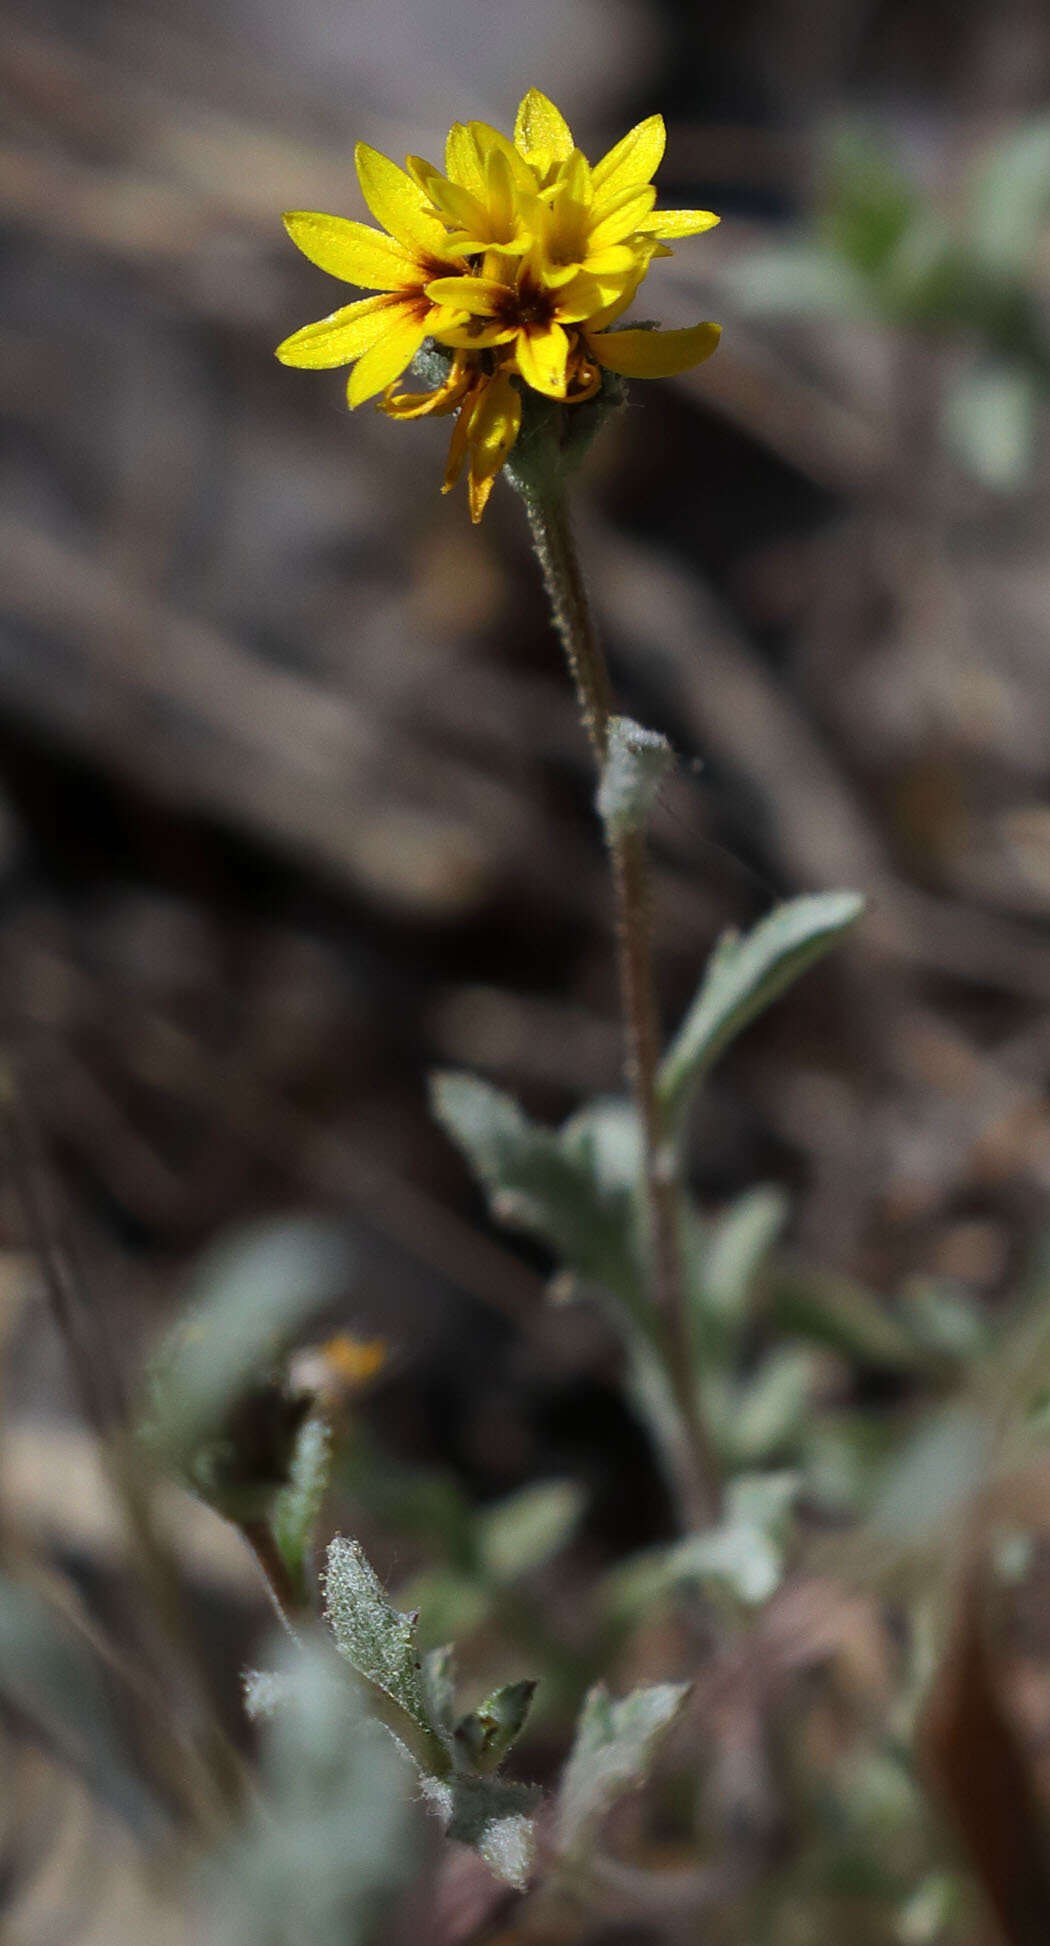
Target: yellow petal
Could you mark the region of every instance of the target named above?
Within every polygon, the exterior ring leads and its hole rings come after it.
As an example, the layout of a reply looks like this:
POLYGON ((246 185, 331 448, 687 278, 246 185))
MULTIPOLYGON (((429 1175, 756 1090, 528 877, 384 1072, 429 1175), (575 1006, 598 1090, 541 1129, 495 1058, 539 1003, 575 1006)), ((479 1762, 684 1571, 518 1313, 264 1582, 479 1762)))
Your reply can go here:
POLYGON ((446 141, 446 173, 450 181, 460 186, 479 199, 483 198, 485 189, 484 162, 471 128, 461 123, 454 123, 450 129, 446 141))
POLYGON ((432 313, 428 323, 428 330, 442 345, 457 349, 480 350, 508 343, 517 336, 517 326, 506 326, 497 321, 490 322, 478 317, 465 318, 464 322, 452 326, 441 322, 441 313, 432 313))
POLYGON ((427 320, 427 327, 431 336, 439 337, 447 329, 459 328, 470 321, 468 312, 463 308, 437 304, 431 307, 427 320))
POLYGON ((472 524, 480 523, 494 484, 495 475, 477 479, 472 470, 468 479, 468 497, 472 524))
POLYGON ((392 418, 407 420, 430 416, 444 416, 455 410, 462 400, 469 383, 468 373, 457 359, 453 364, 447 378, 432 391, 425 393, 395 393, 391 386, 382 402, 382 410, 392 418))
POLYGON ((488 155, 486 165, 486 192, 492 239, 501 243, 511 239, 517 231, 517 215, 514 177, 505 153, 496 147, 488 155))
POLYGON ((470 422, 475 402, 468 396, 460 409, 451 437, 442 492, 447 493, 457 484, 468 449, 468 437, 470 422))
POLYGON ((596 276, 586 272, 581 272, 557 293, 557 315, 560 321, 570 323, 586 320, 591 328, 595 328, 594 319, 612 303, 619 301, 631 288, 636 289, 640 278, 634 269, 629 268, 623 271, 605 276, 596 276))
POLYGON ((519 151, 541 176, 545 177, 553 166, 565 160, 572 152, 574 144, 569 126, 553 102, 538 90, 530 89, 519 105, 515 128, 515 143, 519 151))
POLYGON ((283 217, 287 231, 299 249, 317 266, 335 276, 364 288, 383 290, 404 289, 419 281, 414 261, 391 237, 358 222, 315 212, 290 212, 283 217))
POLYGON ((532 260, 534 264, 538 281, 549 290, 555 291, 569 283, 579 275, 582 267, 580 262, 555 263, 545 256, 534 256, 532 260))
POLYGON ((352 410, 385 388, 400 376, 428 334, 429 323, 426 318, 420 320, 418 306, 401 305, 391 310, 389 327, 384 336, 361 357, 350 374, 347 386, 347 401, 352 410))
POLYGON ((391 307, 399 304, 399 300, 385 294, 367 298, 338 310, 325 318, 305 326, 282 342, 276 350, 277 359, 288 365, 311 369, 329 369, 352 362, 381 337, 388 326, 391 307))
POLYGON ((503 465, 518 436, 522 417, 522 395, 507 374, 500 370, 485 386, 472 417, 469 431, 472 476, 478 479, 494 476, 503 465))
POLYGON ((511 293, 504 285, 481 277, 465 274, 457 276, 436 279, 426 285, 426 296, 434 303, 447 305, 458 310, 485 317, 494 317, 499 305, 510 297, 511 293))
POLYGON ((362 192, 372 215, 411 255, 442 256, 445 236, 444 227, 430 211, 429 197, 403 170, 379 152, 364 143, 358 143, 355 152, 356 167, 362 192))
POLYGON ((589 250, 584 267, 588 275, 600 279, 632 273, 639 261, 636 253, 625 244, 619 243, 600 250, 589 250))
POLYGON ((425 158, 410 153, 405 155, 405 168, 409 175, 424 192, 428 194, 428 180, 432 177, 440 177, 440 171, 425 158))
POLYGON ((561 168, 558 186, 559 195, 572 204, 586 205, 591 201, 592 175, 590 165, 581 150, 574 149, 561 168))
POLYGON ((542 394, 559 399, 564 398, 567 385, 568 335, 558 324, 554 323, 544 328, 530 332, 524 330, 518 331, 515 350, 518 368, 528 384, 542 394))
POLYGON ((596 251, 617 243, 641 227, 655 200, 655 189, 650 185, 627 189, 611 201, 603 199, 601 220, 594 225, 590 238, 591 248, 596 251))
MULTIPOLYGON (((476 235, 459 228, 446 234, 445 254, 452 258, 476 256, 493 249, 492 237, 488 235, 476 235)), ((525 233, 499 243, 499 250, 512 256, 522 254, 531 247, 531 238, 525 233)))
POLYGON ((483 190, 480 196, 443 177, 436 176, 429 179, 427 187, 430 199, 444 221, 448 224, 462 229, 472 235, 487 228, 487 216, 483 190))
POLYGON ((684 237, 703 233, 717 225, 721 219, 712 212, 696 210, 683 210, 655 211, 641 220, 637 226, 640 231, 661 238, 673 238, 684 237))
POLYGON ((473 121, 468 126, 483 168, 494 153, 501 153, 507 162, 514 181, 521 190, 534 193, 537 185, 533 173, 512 142, 500 131, 485 122, 473 121))
POLYGON ((663 156, 666 134, 662 116, 654 115, 637 125, 596 164, 593 171, 593 186, 595 197, 603 200, 628 186, 648 183, 655 172, 663 156))
POLYGON ((604 308, 589 315, 587 321, 587 332, 588 338, 597 332, 603 331, 623 313, 633 301, 639 287, 644 278, 645 268, 635 270, 626 280, 620 291, 604 308))
POLYGON ((592 354, 603 367, 626 376, 661 378, 676 375, 701 363, 715 351, 721 334, 721 327, 712 323, 701 323, 691 328, 662 331, 629 330, 587 334, 587 344, 592 354))

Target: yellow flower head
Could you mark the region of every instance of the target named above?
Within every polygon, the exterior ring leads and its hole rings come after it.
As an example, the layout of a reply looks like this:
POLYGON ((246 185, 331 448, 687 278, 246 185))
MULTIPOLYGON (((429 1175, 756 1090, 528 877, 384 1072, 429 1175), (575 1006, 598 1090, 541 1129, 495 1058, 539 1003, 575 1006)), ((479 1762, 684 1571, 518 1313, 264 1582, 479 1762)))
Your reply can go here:
POLYGON ((295 213, 284 218, 292 238, 315 264, 347 282, 375 293, 299 330, 277 348, 283 363, 314 368, 352 365, 346 393, 351 408, 382 392, 381 408, 396 419, 457 413, 444 489, 452 487, 469 457, 470 514, 478 521, 496 476, 514 446, 531 392, 570 408, 599 394, 603 370, 626 376, 668 377, 698 364, 716 348, 720 327, 706 322, 681 331, 609 329, 631 303, 655 256, 668 255, 668 241, 704 232, 719 221, 710 211, 658 211, 652 179, 664 152, 665 130, 660 115, 644 120, 592 167, 556 106, 533 89, 520 103, 513 141, 483 122, 453 125, 446 146, 444 175, 420 157, 406 157, 406 171, 362 143, 355 156, 362 193, 381 229, 318 213, 295 213), (435 389, 417 394, 397 391, 397 381, 428 339, 449 353, 435 389))

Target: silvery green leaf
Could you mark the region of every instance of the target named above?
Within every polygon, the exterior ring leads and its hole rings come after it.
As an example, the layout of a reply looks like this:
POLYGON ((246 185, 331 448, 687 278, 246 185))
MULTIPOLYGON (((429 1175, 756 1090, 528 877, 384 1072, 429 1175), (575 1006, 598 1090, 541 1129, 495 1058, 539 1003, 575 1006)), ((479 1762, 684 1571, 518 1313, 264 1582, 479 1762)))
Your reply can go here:
POLYGON ((831 947, 860 918, 865 903, 856 893, 835 892, 801 897, 779 906, 748 934, 727 933, 720 939, 709 961, 695 999, 661 1066, 660 1092, 666 1108, 674 1117, 682 1117, 696 1086, 729 1043, 784 990, 831 947))
POLYGON ((445 1072, 432 1079, 432 1101, 437 1118, 464 1153, 489 1196, 492 1212, 499 1220, 540 1237, 571 1270, 611 1292, 627 1309, 638 1302, 638 1279, 631 1192, 608 1173, 608 1156, 615 1126, 618 1170, 623 1160, 623 1115, 611 1118, 600 1111, 573 1118, 560 1133, 532 1122, 513 1099, 477 1077, 445 1072))
POLYGON ((856 121, 834 128, 822 163, 825 189, 821 214, 821 234, 826 246, 862 277, 879 279, 896 258, 921 213, 917 191, 900 166, 899 155, 881 134, 856 121))
POLYGON ((606 1814, 623 1794, 644 1784, 650 1774, 659 1745, 680 1710, 690 1687, 685 1684, 664 1684, 637 1689, 618 1701, 613 1699, 602 1683, 589 1691, 579 1719, 574 1744, 565 1769, 557 1805, 559 1851, 569 1856, 586 1850, 606 1814))
POLYGON ((490 1818, 475 1841, 476 1848, 494 1876, 518 1891, 526 1891, 535 1855, 534 1825, 530 1816, 517 1812, 506 1816, 490 1818))
POLYGON ((784 1346, 770 1353, 740 1388, 727 1430, 731 1452, 736 1464, 753 1465, 776 1457, 782 1448, 799 1430, 811 1408, 814 1392, 826 1362, 820 1355, 799 1347, 784 1346))
POLYGON ((757 1277, 785 1225, 790 1205, 784 1191, 772 1185, 758 1185, 747 1191, 707 1226, 701 1249, 694 1254, 693 1279, 696 1286, 695 1301, 703 1313, 709 1311, 728 1324, 740 1321, 745 1315, 757 1277))
POLYGON ((390 1697, 420 1729, 433 1732, 416 1640, 417 1615, 397 1612, 358 1543, 337 1536, 328 1547, 325 1581, 326 1615, 338 1648, 364 1678, 390 1697))
POLYGON ((801 1271, 777 1268, 770 1308, 777 1330, 825 1345, 862 1364, 890 1370, 914 1371, 929 1362, 925 1351, 887 1303, 840 1274, 807 1267, 801 1271))
POLYGON ((249 1718, 254 1720, 271 1718, 288 1696, 289 1688, 286 1674, 274 1671, 249 1670, 242 1673, 242 1688, 244 1708, 249 1718))
POLYGON ((250 1799, 236 1835, 210 1862, 202 1881, 203 1924, 193 1932, 210 1946, 285 1946, 307 1940, 310 1946, 366 1946, 415 1864, 415 1824, 411 1808, 412 1776, 390 1737, 369 1718, 358 1694, 326 1642, 306 1633, 294 1649, 287 1643, 275 1645, 273 1683, 281 1705, 260 1724, 261 1786, 258 1803, 250 1799))
POLYGON ((331 1469, 331 1435, 329 1425, 319 1417, 306 1417, 298 1432, 292 1457, 288 1484, 276 1494, 270 1517, 274 1540, 284 1564, 301 1599, 305 1598, 307 1575, 318 1520, 331 1469))
POLYGON ((959 1875, 943 1871, 927 1873, 899 1911, 895 1931, 902 1946, 935 1946, 962 1930, 966 1905, 966 1886, 959 1875))
POLYGON ((996 1429, 986 1413, 973 1404, 961 1401, 945 1408, 922 1427, 891 1468, 874 1507, 871 1526, 893 1544, 907 1550, 936 1534, 941 1540, 951 1523, 959 1519, 987 1481, 996 1441, 996 1429))
POLYGON ((455 1649, 447 1643, 426 1652, 423 1658, 422 1678, 430 1719, 441 1735, 451 1737, 454 1728, 456 1679, 455 1670, 455 1649))
POLYGON ((956 1284, 925 1278, 911 1282, 902 1294, 901 1309, 909 1330, 920 1344, 935 1354, 961 1364, 966 1364, 991 1348, 994 1328, 986 1309, 972 1292, 956 1284))
POLYGON ((762 1604, 777 1590, 784 1573, 784 1544, 790 1513, 803 1483, 796 1472, 781 1472, 740 1476, 728 1484, 724 1517, 718 1525, 687 1537, 671 1547, 652 1549, 622 1563, 606 1581, 606 1598, 613 1613, 624 1619, 633 1618, 678 1586, 722 1587, 736 1600, 748 1606, 762 1604))
POLYGON ((497 1769, 523 1729, 537 1685, 533 1678, 504 1685, 495 1691, 475 1710, 463 1717, 455 1729, 457 1749, 473 1769, 482 1773, 497 1769))
POLYGON ((767 1602, 782 1581, 785 1563, 782 1537, 788 1515, 801 1487, 800 1477, 792 1472, 770 1474, 738 1477, 727 1488, 725 1519, 716 1527, 689 1537, 667 1552, 665 1572, 669 1584, 722 1585, 733 1598, 750 1607, 767 1602))
POLYGON ((1017 127, 989 153, 975 185, 971 239, 983 262, 1000 276, 1007 272, 1022 274, 1032 266, 1050 207, 1050 116, 1043 116, 1017 127))
POLYGON ((476 1850, 496 1876, 520 1891, 526 1890, 535 1850, 532 1816, 541 1798, 537 1788, 484 1776, 457 1774, 444 1781, 425 1777, 421 1781, 423 1794, 441 1819, 449 1837, 476 1850))
POLYGON ((625 717, 613 716, 608 725, 608 742, 597 799, 599 814, 609 834, 620 834, 644 829, 661 784, 673 762, 673 753, 667 739, 625 717))
POLYGON ((1018 489, 1028 477, 1035 459, 1040 402, 1045 395, 1032 371, 1003 360, 984 361, 959 377, 949 391, 944 408, 944 436, 951 451, 972 476, 994 491, 1007 493, 1018 489))
POLYGON ((196 1268, 182 1317, 153 1361, 148 1439, 170 1464, 183 1465, 221 1428, 226 1413, 250 1384, 268 1371, 310 1315, 344 1288, 353 1261, 345 1238, 333 1225, 303 1219, 261 1222, 237 1232, 211 1249, 196 1268))
POLYGON ((564 1546, 578 1525, 586 1499, 580 1486, 568 1480, 554 1480, 528 1486, 496 1504, 483 1510, 477 1521, 477 1543, 483 1568, 495 1581, 509 1583, 543 1564, 564 1546))
POLYGON ((602 1202, 615 1209, 622 1209, 636 1190, 643 1166, 643 1144, 637 1115, 630 1101, 616 1097, 594 1099, 574 1113, 563 1125, 558 1135, 559 1146, 576 1166, 584 1168, 602 1202))

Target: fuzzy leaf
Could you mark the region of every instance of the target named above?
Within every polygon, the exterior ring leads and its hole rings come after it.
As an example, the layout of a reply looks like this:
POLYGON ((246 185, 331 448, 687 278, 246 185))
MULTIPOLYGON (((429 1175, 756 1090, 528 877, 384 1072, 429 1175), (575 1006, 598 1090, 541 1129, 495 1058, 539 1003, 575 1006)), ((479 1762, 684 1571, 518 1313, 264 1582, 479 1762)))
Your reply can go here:
POLYGON ((789 1472, 740 1477, 731 1483, 727 1492, 725 1518, 717 1528, 687 1538, 670 1551, 665 1568, 672 1583, 722 1584, 735 1599, 751 1607, 766 1602, 779 1586, 784 1570, 782 1536, 790 1510, 800 1488, 799 1475, 789 1472))
POLYGON ((755 1465, 777 1458, 783 1446, 797 1435, 810 1412, 814 1391, 826 1361, 819 1354, 796 1345, 775 1348, 739 1390, 727 1428, 728 1444, 736 1465, 755 1465))
POLYGON ((851 891, 800 897, 778 907, 748 934, 726 933, 718 943, 708 963, 698 994, 661 1066, 660 1091, 667 1110, 681 1117, 696 1086, 728 1044, 769 1004, 823 954, 860 918, 865 902, 851 891))
POLYGON ((201 1910, 192 1935, 217 1946, 286 1946, 306 1940, 310 1946, 366 1946, 375 1939, 377 1915, 388 1909, 413 1869, 416 1833, 409 1804, 408 1774, 390 1736, 369 1718, 364 1703, 326 1642, 310 1631, 296 1644, 276 1644, 273 1683, 280 1706, 264 1716, 260 1726, 260 1792, 246 1804, 236 1829, 200 1871, 201 1910))
POLYGON ((650 1772, 661 1740, 681 1708, 690 1687, 684 1684, 664 1684, 638 1689, 616 1702, 602 1683, 597 1685, 586 1696, 560 1791, 557 1808, 559 1849, 567 1855, 584 1851, 606 1814, 623 1794, 644 1784, 650 1772))
POLYGON ((585 1501, 581 1488, 573 1482, 556 1480, 528 1486, 480 1514, 478 1524, 478 1545, 483 1567, 495 1581, 509 1583, 543 1564, 565 1545, 579 1522, 585 1501))
MULTIPOLYGON (((488 1194, 493 1213, 499 1220, 539 1236, 570 1269, 608 1289, 629 1307, 637 1293, 630 1189, 622 1181, 623 1143, 621 1138, 611 1170, 606 1119, 601 1109, 572 1119, 561 1132, 546 1129, 529 1120, 515 1101, 483 1080, 459 1073, 442 1073, 432 1079, 432 1099, 435 1115, 465 1155, 488 1194)), ((624 1112, 617 1105, 613 1119, 622 1139, 624 1112)), ((630 1151, 637 1153, 636 1137, 630 1151)))
POLYGON ((433 1730, 425 1696, 421 1665, 416 1643, 416 1615, 397 1612, 357 1541, 337 1537, 328 1548, 325 1582, 326 1614, 339 1650, 359 1673, 393 1700, 417 1726, 428 1732, 433 1730))
POLYGON ((990 359, 961 375, 950 390, 944 406, 944 430, 948 445, 967 470, 990 490, 1007 493, 1019 489, 1030 472, 1036 453, 1039 429, 1039 406, 1044 392, 1035 374, 1020 364, 990 359))
POLYGON ((353 1261, 344 1236, 333 1226, 305 1219, 261 1222, 226 1238, 206 1254, 194 1276, 184 1314, 155 1359, 147 1437, 168 1463, 187 1466, 201 1447, 219 1432, 227 1412, 252 1382, 266 1373, 309 1315, 343 1289, 353 1261))
POLYGON ((929 1361, 926 1352, 892 1309, 882 1300, 840 1275, 808 1268, 804 1271, 777 1271, 771 1306, 773 1320, 779 1333, 800 1336, 843 1353, 861 1365, 890 1370, 916 1370, 929 1361))
POLYGON ((478 1708, 462 1718, 455 1730, 457 1747, 477 1771, 484 1772, 496 1769, 515 1742, 523 1729, 537 1684, 533 1678, 502 1686, 492 1693, 478 1708))
POLYGON ((694 1303, 702 1316, 710 1312, 726 1324, 739 1324, 744 1318, 756 1278, 787 1220, 789 1202, 783 1191, 772 1185, 759 1185, 745 1192, 713 1221, 707 1231, 692 1272, 695 1285, 694 1303))
POLYGON ((455 1666, 455 1652, 452 1645, 446 1643, 427 1652, 423 1658, 423 1683, 431 1720, 441 1735, 452 1737, 454 1725, 456 1677, 455 1666))
POLYGON ((614 716, 609 722, 608 743, 597 800, 599 814, 610 835, 638 831, 644 828, 663 779, 673 762, 673 753, 666 739, 625 717, 614 716))
POLYGON ((975 184, 971 232, 973 243, 983 262, 1000 277, 1011 272, 1024 273, 1032 267, 1050 205, 1050 116, 1045 115, 1021 125, 991 151, 975 184))
POLYGON ((652 1549, 621 1564, 606 1581, 607 1595, 612 1612, 624 1620, 638 1615, 676 1587, 706 1586, 725 1589, 734 1600, 749 1606, 762 1604, 777 1590, 785 1568, 783 1543, 792 1506, 801 1488, 800 1476, 792 1471, 740 1476, 728 1485, 724 1518, 719 1525, 690 1536, 668 1548, 652 1549))
POLYGON ((446 1781, 423 1777, 422 1791, 443 1821, 448 1836, 477 1850, 495 1876, 522 1892, 526 1889, 534 1855, 535 1846, 531 1812, 537 1807, 540 1793, 532 1786, 474 1775, 457 1775, 446 1781))
POLYGON ((246 1714, 252 1721, 269 1720, 288 1699, 291 1693, 291 1686, 286 1672, 248 1669, 242 1673, 242 1698, 246 1714))
POLYGON ((325 1420, 311 1416, 304 1421, 298 1432, 291 1462, 289 1483, 276 1496, 270 1519, 273 1537, 283 1562, 301 1597, 305 1596, 310 1557, 318 1521, 331 1470, 331 1432, 325 1420))

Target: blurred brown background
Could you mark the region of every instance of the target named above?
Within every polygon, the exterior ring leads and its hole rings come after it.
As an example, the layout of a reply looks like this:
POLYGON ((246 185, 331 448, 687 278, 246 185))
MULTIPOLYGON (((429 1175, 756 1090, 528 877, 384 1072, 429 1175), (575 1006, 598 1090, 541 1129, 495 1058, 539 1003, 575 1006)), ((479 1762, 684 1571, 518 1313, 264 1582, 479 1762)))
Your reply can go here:
MULTIPOLYGON (((363 1267, 341 1321, 388 1336, 395 1353, 374 1409, 398 1451, 448 1464, 480 1495, 561 1466, 588 1480, 599 1530, 625 1544, 659 1522, 658 1494, 590 1326, 541 1312, 543 1263, 487 1231, 460 1161, 428 1118, 423 1077, 436 1065, 471 1065, 552 1119, 620 1081, 609 906, 586 757, 514 496, 501 486, 478 532, 461 496, 440 497, 444 430, 345 412, 340 375, 284 371, 272 358, 279 338, 343 300, 283 237, 282 208, 361 214, 352 144, 437 154, 449 121, 478 115, 507 127, 526 86, 551 92, 592 156, 658 106, 669 121, 661 198, 720 210, 722 227, 654 268, 641 311, 672 325, 714 316, 726 328, 718 358, 685 381, 644 387, 595 453, 579 492, 581 543, 625 706, 669 735, 682 760, 656 815, 655 932, 668 1019, 681 1013, 716 934, 794 891, 850 884, 871 899, 862 935, 751 1033, 711 1085, 694 1135, 693 1178, 708 1203, 764 1178, 793 1191, 792 1249, 889 1293, 930 1275, 1000 1298, 1044 1217, 1050 1172, 1050 586, 1045 445, 1048 243, 1043 195, 1050 19, 1043 4, 746 0, 697 8, 650 0, 531 0, 523 7, 376 0, 9 6, 2 32, 4 260, 0 723, 3 990, 6 1036, 130 1378, 201 1247, 259 1213, 321 1209, 349 1228, 363 1267)), ((15 1386, 9 1507, 34 1530, 79 1546, 63 1359, 19 1257, 20 1222, 10 1201, 5 1307, 15 1386)))

